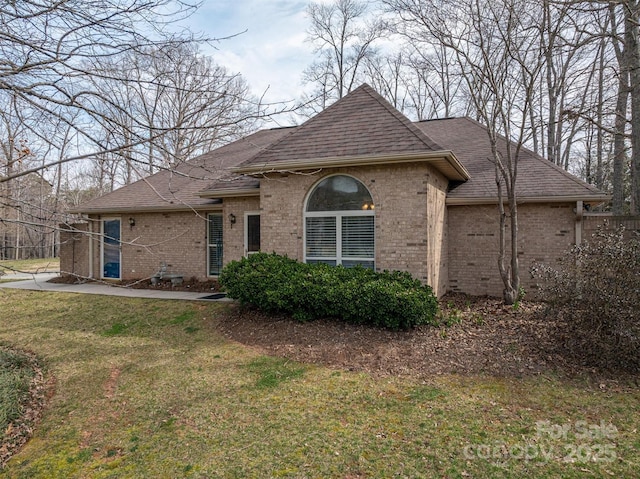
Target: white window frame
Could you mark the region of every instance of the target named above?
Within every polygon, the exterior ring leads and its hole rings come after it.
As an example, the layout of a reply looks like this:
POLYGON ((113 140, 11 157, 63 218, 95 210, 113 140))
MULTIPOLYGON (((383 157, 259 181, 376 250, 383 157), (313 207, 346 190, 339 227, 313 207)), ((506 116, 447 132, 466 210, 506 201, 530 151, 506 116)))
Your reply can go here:
MULTIPOLYGON (((261 250, 255 251, 248 251, 249 242, 248 227, 249 227, 248 222, 248 216, 261 216, 261 211, 246 211, 244 214, 244 256, 247 257, 252 254, 259 252, 261 250)), ((262 226, 260 222, 260 229, 262 229, 262 226)))
POLYGON ((373 195, 363 182, 357 178, 350 175, 340 174, 335 174, 324 177, 315 183, 309 190, 306 196, 304 204, 303 225, 303 259, 305 263, 309 260, 316 261, 335 261, 336 265, 340 265, 345 261, 353 261, 372 262, 374 271, 376 266, 375 254, 376 250, 375 225, 375 209, 365 210, 347 210, 311 212, 307 211, 309 199, 320 183, 328 178, 335 176, 347 176, 352 178, 364 186, 373 200, 373 195), (342 217, 355 217, 357 216, 374 216, 374 234, 373 257, 342 257, 342 217), (307 218, 311 217, 320 217, 335 218, 336 224, 336 257, 313 257, 309 258, 307 255, 307 218))

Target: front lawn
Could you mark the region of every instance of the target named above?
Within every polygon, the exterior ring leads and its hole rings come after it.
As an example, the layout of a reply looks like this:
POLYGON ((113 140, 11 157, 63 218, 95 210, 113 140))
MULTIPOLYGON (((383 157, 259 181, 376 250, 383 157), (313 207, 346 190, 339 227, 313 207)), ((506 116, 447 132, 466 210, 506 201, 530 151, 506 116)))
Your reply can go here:
POLYGON ((1 475, 18 478, 221 477, 225 478, 310 477, 368 478, 411 477, 636 477, 640 471, 639 406, 640 392, 621 379, 602 386, 597 382, 547 373, 520 378, 446 374, 419 377, 375 374, 308 364, 263 354, 264 349, 229 341, 220 334, 219 319, 229 306, 221 304, 135 299, 0 289, 0 341, 35 352, 46 367, 52 396, 31 441, 9 461, 1 475))
POLYGON ((60 268, 60 262, 59 258, 45 258, 41 259, 13 260, 0 260, 0 273, 4 273, 8 275, 12 274, 17 271, 19 272, 32 273, 57 272, 60 268))

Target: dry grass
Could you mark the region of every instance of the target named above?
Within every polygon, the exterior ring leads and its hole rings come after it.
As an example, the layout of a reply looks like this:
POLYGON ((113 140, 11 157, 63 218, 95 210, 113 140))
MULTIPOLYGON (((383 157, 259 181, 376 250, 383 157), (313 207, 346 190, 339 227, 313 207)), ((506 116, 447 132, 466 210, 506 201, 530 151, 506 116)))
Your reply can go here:
POLYGON ((11 460, 2 475, 14 478, 222 477, 226 478, 305 477, 372 478, 412 477, 635 477, 640 469, 637 434, 639 390, 627 385, 601 387, 586 380, 569 380, 543 374, 522 379, 450 374, 421 379, 380 377, 266 356, 256 349, 226 340, 218 333, 218 318, 224 305, 20 291, 0 290, 2 309, 0 340, 35 351, 56 379, 56 390, 31 441, 11 460), (582 425, 615 425, 617 432, 606 437, 584 437, 582 425), (536 429, 537 421, 549 421, 549 427, 567 425, 565 436, 559 437, 536 429), (526 446, 530 457, 534 451, 552 451, 546 459, 519 457, 519 450, 526 446), (485 446, 489 447, 490 457, 485 457, 485 446), (580 455, 572 456, 572 445, 580 455))
POLYGON ((0 260, 0 272, 10 275, 16 272, 31 273, 55 272, 60 270, 60 262, 59 258, 45 258, 43 259, 13 260, 0 260))

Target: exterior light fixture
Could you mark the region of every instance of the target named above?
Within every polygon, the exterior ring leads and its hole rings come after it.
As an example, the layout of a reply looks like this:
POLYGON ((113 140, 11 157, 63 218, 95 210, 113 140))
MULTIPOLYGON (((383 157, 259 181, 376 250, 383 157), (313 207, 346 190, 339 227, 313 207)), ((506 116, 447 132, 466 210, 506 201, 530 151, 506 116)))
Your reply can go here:
POLYGON ((232 213, 231 212, 228 216, 229 220, 231 224, 235 224, 237 219, 236 220, 236 216, 232 213))
POLYGON ((135 218, 131 217, 130 216, 128 220, 130 228, 133 228, 135 226, 136 222, 135 223, 135 218))

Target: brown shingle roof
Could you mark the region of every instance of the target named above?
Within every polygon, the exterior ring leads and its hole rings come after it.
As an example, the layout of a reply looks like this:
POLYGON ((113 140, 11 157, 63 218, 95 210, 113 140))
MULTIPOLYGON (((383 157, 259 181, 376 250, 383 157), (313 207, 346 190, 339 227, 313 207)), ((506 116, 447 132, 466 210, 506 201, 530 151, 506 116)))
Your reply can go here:
MULTIPOLYGON (((453 151, 458 159, 469 171, 470 179, 452 188, 448 195, 448 202, 487 198, 495 198, 497 194, 494 165, 491 161, 491 148, 486 128, 469 117, 431 120, 416 123, 417 127, 444 147, 453 151)), ((599 190, 567 172, 558 166, 527 149, 523 149, 519 159, 516 192, 519 197, 531 199, 553 197, 558 197, 607 200, 608 196, 599 190)), ((503 149, 507 141, 502 141, 503 149)))
POLYGON ((444 150, 426 135, 367 84, 363 84, 343 98, 290 132, 252 158, 243 163, 239 166, 268 165, 273 162, 309 160, 311 161, 323 158, 354 157, 426 152, 444 150))
POLYGON ((214 150, 178 166, 174 172, 162 171, 86 203, 74 209, 75 212, 88 213, 152 210, 162 209, 171 210, 215 205, 220 201, 201 197, 200 192, 210 186, 214 181, 225 178, 220 184, 227 183, 230 168, 234 167, 253 156, 263 148, 289 132, 285 129, 262 130, 229 144, 214 150))
MULTIPOLYGON (((287 161, 311 167, 327 158, 376 158, 386 162, 385 155, 443 155, 443 164, 433 164, 452 173, 447 177, 461 179, 470 177, 469 181, 454 185, 448 195, 448 202, 493 201, 496 196, 494 165, 490 162, 491 150, 486 128, 469 118, 455 118, 412 123, 366 84, 298 127, 260 131, 180 165, 175 172, 163 171, 80 206, 74 211, 86 213, 151 210, 165 210, 212 206, 220 203, 215 195, 223 196, 258 191, 259 180, 230 172, 238 168, 260 168, 287 161)), ((607 200, 607 195, 528 150, 522 150, 516 190, 521 198, 598 199, 607 200)))

